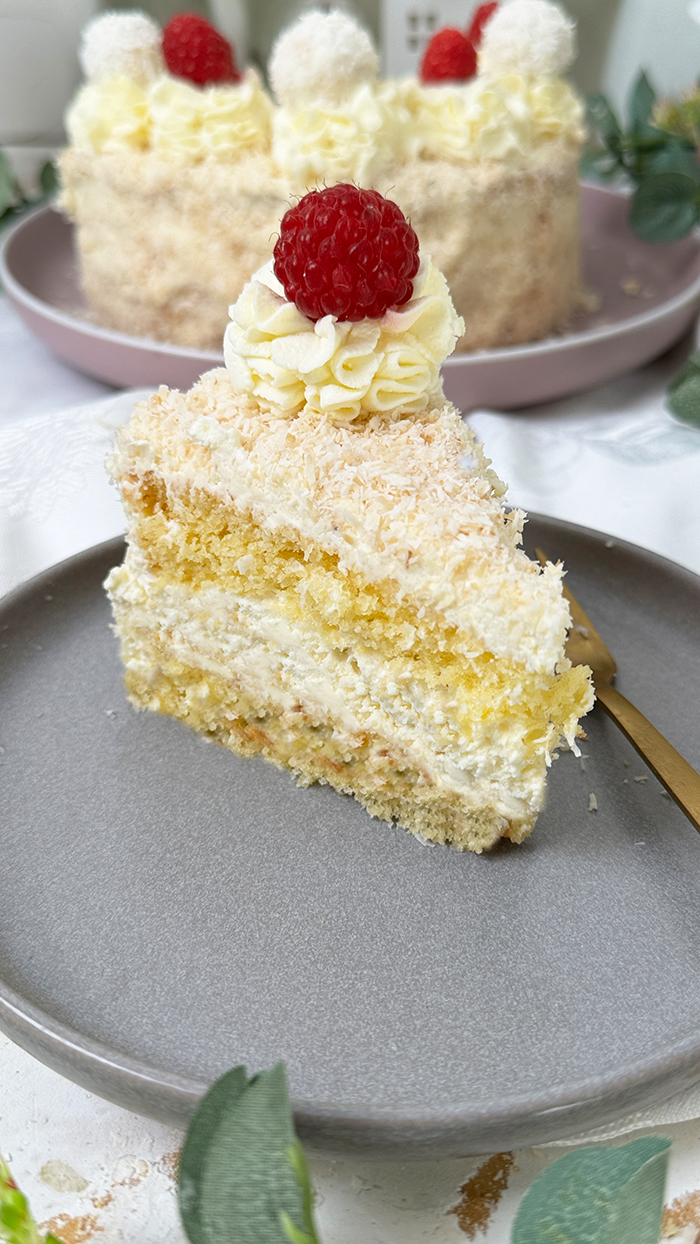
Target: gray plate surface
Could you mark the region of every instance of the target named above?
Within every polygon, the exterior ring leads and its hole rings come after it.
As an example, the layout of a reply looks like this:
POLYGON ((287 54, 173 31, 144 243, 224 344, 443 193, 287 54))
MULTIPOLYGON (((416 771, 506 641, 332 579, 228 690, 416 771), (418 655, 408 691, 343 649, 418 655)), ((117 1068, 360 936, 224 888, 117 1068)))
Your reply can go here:
MULTIPOLYGON (((371 820, 357 803, 326 788, 297 789, 290 777, 258 760, 240 760, 164 717, 135 713, 126 703, 101 580, 123 551, 117 540, 81 555, 24 586, 0 605, 0 1025, 19 1043, 70 1078, 134 1110, 182 1124, 209 1081, 239 1061, 255 1070, 286 1058, 301 1136, 316 1146, 439 1155, 489 1151, 552 1139, 660 1099, 700 1079, 700 839, 609 720, 598 710, 587 720, 586 764, 565 753, 553 764, 547 808, 528 843, 479 857, 423 846, 403 830, 371 820)), ((700 579, 651 554, 554 520, 532 519, 526 537, 571 566, 570 582, 619 659, 619 685, 696 766, 700 760, 700 579)))

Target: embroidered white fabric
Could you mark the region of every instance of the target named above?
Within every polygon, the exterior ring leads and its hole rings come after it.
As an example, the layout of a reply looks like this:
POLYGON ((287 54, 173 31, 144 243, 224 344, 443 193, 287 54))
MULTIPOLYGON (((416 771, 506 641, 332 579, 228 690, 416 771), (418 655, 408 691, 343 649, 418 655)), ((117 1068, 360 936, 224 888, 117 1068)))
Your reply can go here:
POLYGON ((0 427, 0 594, 49 565, 119 532, 124 526, 116 492, 108 484, 103 464, 116 427, 128 419, 135 401, 150 395, 151 389, 118 393, 96 402, 71 407, 57 413, 50 410, 0 427))

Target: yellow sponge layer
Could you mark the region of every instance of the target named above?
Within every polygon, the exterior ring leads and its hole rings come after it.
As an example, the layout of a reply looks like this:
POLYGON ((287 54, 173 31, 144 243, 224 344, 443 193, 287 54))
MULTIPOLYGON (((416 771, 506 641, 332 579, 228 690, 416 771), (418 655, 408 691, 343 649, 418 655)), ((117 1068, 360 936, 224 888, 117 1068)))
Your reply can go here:
POLYGON ((194 730, 244 756, 261 755, 280 767, 290 769, 302 786, 320 781, 354 797, 375 817, 398 824, 433 841, 480 853, 504 836, 518 843, 532 831, 536 814, 507 819, 491 806, 467 807, 458 794, 438 786, 407 757, 400 747, 368 731, 349 736, 310 717, 301 704, 286 712, 248 695, 234 676, 224 680, 173 657, 157 644, 126 641, 122 645, 122 654, 127 667, 126 686, 134 707, 154 710, 182 720, 194 730))
POLYGON ((353 795, 373 814, 436 841, 479 852, 503 836, 519 842, 529 833, 542 806, 547 763, 562 734, 571 738, 592 697, 586 669, 564 668, 561 673, 535 674, 470 642, 468 631, 447 624, 435 608, 416 605, 391 578, 373 583, 339 563, 337 556, 287 530, 272 534, 204 489, 168 489, 153 471, 139 480, 121 478, 133 553, 110 582, 130 698, 138 706, 172 715, 242 755, 260 754, 295 773, 302 782, 322 781, 353 795), (342 687, 344 721, 337 718, 288 654, 268 653, 259 635, 250 649, 230 647, 233 634, 245 645, 247 621, 240 619, 250 607, 271 625, 282 619, 282 634, 302 645, 305 660, 320 671, 329 661, 342 687))
POLYGON ((427 606, 417 610, 390 579, 371 584, 358 573, 340 565, 336 556, 308 542, 302 547, 298 535, 271 537, 246 514, 233 511, 205 491, 168 492, 158 477, 151 473, 140 488, 123 490, 131 515, 131 539, 140 547, 153 574, 195 589, 211 582, 256 601, 274 597, 274 608, 292 621, 306 621, 333 649, 352 651, 359 646, 379 655, 399 687, 419 684, 423 692, 448 699, 451 727, 466 735, 482 735, 490 718, 497 733, 504 734, 504 722, 517 723, 517 734, 538 768, 562 735, 572 737, 579 717, 591 706, 587 669, 573 668, 558 674, 538 675, 472 646, 466 651, 465 637, 427 606))

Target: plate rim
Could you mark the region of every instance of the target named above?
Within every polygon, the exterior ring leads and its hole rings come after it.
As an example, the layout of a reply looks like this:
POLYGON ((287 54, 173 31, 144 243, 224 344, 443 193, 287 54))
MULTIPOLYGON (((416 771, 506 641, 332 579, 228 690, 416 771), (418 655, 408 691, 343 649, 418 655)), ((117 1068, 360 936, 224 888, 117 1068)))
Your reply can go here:
MULTIPOLYGON (((665 1053, 621 1075, 590 1077, 563 1092, 556 1085, 538 1100, 527 1094, 513 1095, 498 1113, 461 1107, 439 1118, 413 1114, 394 1108, 370 1115, 366 1109, 293 1099, 293 1107, 300 1138, 329 1150, 420 1157, 456 1156, 547 1143, 611 1121, 650 1106, 700 1082, 700 1032, 664 1046, 665 1053)), ((152 1066, 89 1037, 25 999, 0 978, 0 1028, 25 1049, 63 1075, 123 1107, 183 1127, 208 1084, 152 1066), (74 1060, 66 1071, 66 1055, 74 1060)), ((0 598, 0 622, 4 614, 60 575, 108 556, 118 558, 125 546, 124 536, 117 536, 81 551, 33 576, 0 598)), ((609 542, 629 555, 670 571, 700 590, 700 574, 653 551, 601 531, 532 511, 528 517, 553 528, 597 542, 609 542)))
MULTIPOLYGON (((522 344, 451 354, 441 366, 448 371, 553 355, 565 350, 580 350, 601 341, 612 341, 647 328, 681 313, 700 301, 700 273, 677 294, 649 310, 634 313, 622 321, 589 329, 549 336, 541 340, 522 344)), ((224 352, 182 346, 145 337, 139 337, 106 328, 56 308, 30 292, 13 274, 7 257, 14 239, 31 223, 39 217, 52 214, 71 224, 53 200, 25 214, 7 231, 0 245, 0 282, 11 299, 63 328, 80 332, 95 339, 142 352, 202 361, 223 366, 224 352)), ((616 189, 583 179, 579 185, 600 195, 618 200, 629 198, 629 192, 623 188, 616 189)), ((695 228, 690 235, 696 240, 700 253, 700 228, 695 228)))
POLYGON ((8 254, 14 239, 33 221, 43 216, 55 215, 72 225, 56 205, 57 201, 53 200, 27 213, 7 231, 0 244, 0 283, 10 298, 15 299, 24 306, 59 325, 74 331, 80 331, 96 339, 142 351, 186 357, 194 360, 205 359, 213 363, 223 363, 223 352, 209 351, 202 348, 181 346, 144 337, 139 337, 106 328, 91 321, 58 309, 29 291, 14 275, 9 265, 8 254))

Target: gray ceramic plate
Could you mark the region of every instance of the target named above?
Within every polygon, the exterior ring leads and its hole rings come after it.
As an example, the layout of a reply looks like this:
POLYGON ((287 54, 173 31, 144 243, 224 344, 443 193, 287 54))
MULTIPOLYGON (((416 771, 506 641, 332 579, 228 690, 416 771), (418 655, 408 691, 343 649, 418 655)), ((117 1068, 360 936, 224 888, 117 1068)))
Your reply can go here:
MULTIPOLYGON (((670 245, 647 245, 627 229, 628 197, 597 185, 582 185, 583 267, 586 286, 595 295, 596 309, 577 316, 565 334, 527 345, 452 356, 443 367, 446 394, 464 411, 482 406, 511 410, 592 387, 662 354, 690 326, 700 302, 700 240, 694 235, 670 245)), ((79 285, 72 226, 50 206, 21 221, 6 237, 0 255, 0 280, 22 318, 54 353, 82 371, 120 386, 166 385, 186 389, 205 371, 224 362, 220 352, 194 350, 110 331, 92 323, 79 285)))
MULTIPOLYGON (((553 764, 547 808, 528 843, 479 857, 422 845, 404 831, 370 819, 354 801, 321 787, 299 790, 287 774, 206 744, 176 721, 134 712, 125 702, 101 579, 123 552, 118 540, 82 554, 21 588, 0 606, 0 1024, 18 1043, 69 1077, 133 1110, 182 1123, 209 1081, 238 1061, 255 1070, 286 1058, 301 1135, 315 1146, 442 1154, 492 1151, 556 1138, 672 1094, 700 1077, 700 839, 607 718, 596 711, 588 721, 584 763, 567 753, 553 764)), ((694 764, 700 759, 700 579, 650 553, 553 520, 534 519, 527 540, 568 561, 572 586, 619 658, 619 685, 694 764)))

